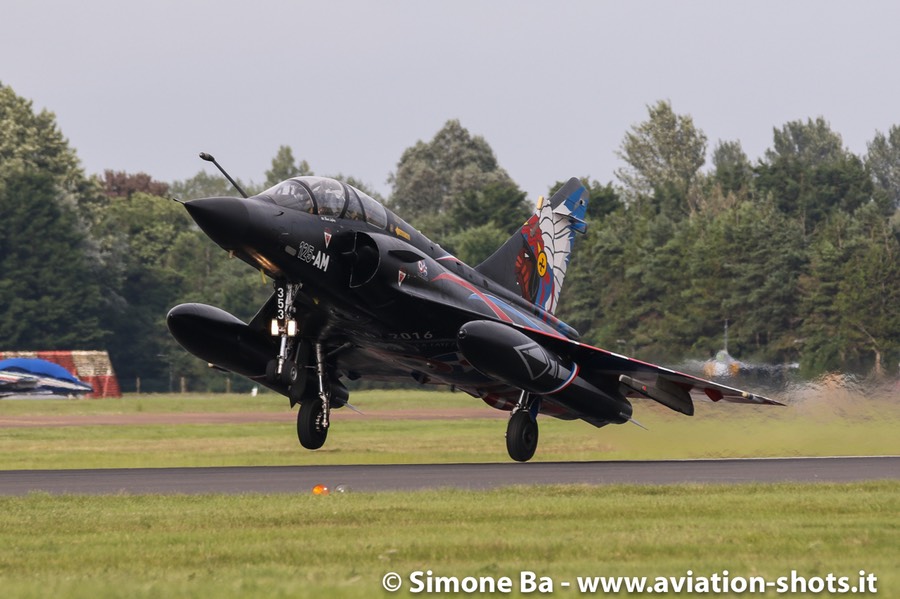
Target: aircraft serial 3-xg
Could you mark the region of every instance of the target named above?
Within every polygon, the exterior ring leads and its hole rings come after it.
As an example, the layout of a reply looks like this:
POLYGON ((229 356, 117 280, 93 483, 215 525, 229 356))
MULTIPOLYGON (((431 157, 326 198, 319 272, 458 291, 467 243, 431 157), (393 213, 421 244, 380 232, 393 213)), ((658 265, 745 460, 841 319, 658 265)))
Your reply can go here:
POLYGON ((274 279, 274 293, 248 324, 216 307, 194 303, 175 306, 166 319, 172 335, 185 349, 214 366, 243 375, 288 397, 291 407, 299 403, 297 430, 301 445, 318 450, 326 440, 332 410, 348 405, 349 393, 342 380, 405 381, 450 386, 483 400, 492 408, 510 411, 505 442, 511 459, 529 461, 538 446, 538 414, 569 420, 580 419, 598 427, 632 420, 631 398, 650 398, 678 412, 693 415, 693 396, 740 403, 778 404, 770 399, 580 343, 577 331, 554 316, 574 239, 586 229, 587 190, 573 177, 547 201, 539 199, 533 215, 491 257, 472 269, 363 192, 331 178, 304 176, 289 179, 253 197, 213 197, 183 202, 192 218, 216 244, 274 279))

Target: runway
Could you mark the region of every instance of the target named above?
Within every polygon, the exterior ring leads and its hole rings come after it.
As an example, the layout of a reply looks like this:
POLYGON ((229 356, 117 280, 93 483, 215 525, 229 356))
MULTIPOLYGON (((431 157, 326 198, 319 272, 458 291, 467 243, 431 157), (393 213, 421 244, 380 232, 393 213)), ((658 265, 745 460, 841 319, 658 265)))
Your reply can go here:
POLYGON ((454 464, 235 467, 0 471, 0 495, 24 495, 30 493, 105 495, 110 494, 309 493, 316 484, 323 484, 333 489, 339 485, 361 492, 450 488, 485 489, 517 485, 581 484, 594 485, 627 484, 723 483, 728 484, 763 482, 851 482, 900 478, 900 456, 840 457, 597 462, 454 464))

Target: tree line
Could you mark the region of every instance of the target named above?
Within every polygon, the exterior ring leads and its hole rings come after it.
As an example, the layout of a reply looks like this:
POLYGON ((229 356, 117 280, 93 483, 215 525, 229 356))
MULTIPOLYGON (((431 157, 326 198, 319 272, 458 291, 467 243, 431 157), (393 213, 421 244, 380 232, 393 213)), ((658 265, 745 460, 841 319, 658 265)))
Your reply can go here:
MULTIPOLYGON (((900 126, 874 136, 864 157, 851 154, 823 118, 795 121, 774 129, 772 148, 753 163, 737 141, 719 141, 711 151, 712 166, 706 167, 707 138, 689 116, 676 114, 668 101, 649 106, 647 120, 627 131, 618 150, 623 166, 610 183, 583 178, 591 194, 588 231, 574 250, 558 315, 577 328, 588 343, 653 360, 705 359, 721 347, 722 324, 729 322, 729 348, 737 358, 799 363, 807 376, 834 370, 879 375, 897 373, 900 345, 900 126)), ((192 388, 216 390, 247 384, 210 370, 185 354, 169 336, 164 323, 169 307, 185 301, 210 302, 248 321, 271 293, 271 285, 240 261, 232 260, 199 231, 182 207, 171 199, 235 194, 225 179, 202 171, 184 181, 161 182, 144 173, 86 174, 49 111, 35 112, 31 103, 0 83, 0 346, 4 349, 107 349, 124 388, 163 392, 187 376, 192 388)), ((488 142, 451 119, 431 140, 415 142, 399 159, 385 204, 466 262, 475 265, 499 246, 532 212, 532 202, 498 163, 488 142)), ((286 146, 278 147, 264 182, 238 181, 249 193, 258 192, 288 177, 314 173, 309 164, 286 146)), ((374 195, 379 195, 351 176, 335 176, 374 195)))
POLYGON ((703 172, 706 138, 689 117, 675 114, 667 101, 649 107, 648 120, 627 133, 619 151, 626 165, 619 173, 618 204, 598 221, 586 244, 590 249, 575 258, 576 285, 567 292, 565 310, 572 323, 586 332, 589 341, 614 347, 622 340, 628 350, 653 359, 673 360, 682 357, 708 357, 721 343, 723 323, 728 321, 731 353, 743 358, 774 362, 799 362, 806 376, 834 370, 877 375, 896 373, 900 352, 900 126, 875 135, 865 156, 856 156, 844 148, 840 137, 822 118, 791 122, 773 130, 773 146, 753 164, 736 141, 718 142, 712 151, 712 168, 703 172))

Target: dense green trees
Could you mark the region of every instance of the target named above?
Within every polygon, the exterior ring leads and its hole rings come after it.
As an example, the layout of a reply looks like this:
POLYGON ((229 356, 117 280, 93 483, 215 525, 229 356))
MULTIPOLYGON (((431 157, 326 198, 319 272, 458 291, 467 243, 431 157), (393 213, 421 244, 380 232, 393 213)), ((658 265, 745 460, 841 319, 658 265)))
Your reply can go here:
POLYGON ((110 333, 98 324, 103 304, 96 265, 91 262, 97 251, 86 233, 84 221, 78 209, 80 201, 97 196, 97 188, 83 176, 77 158, 56 125, 54 115, 46 111, 35 113, 30 102, 18 97, 11 88, 0 84, 0 345, 5 349, 57 349, 77 346, 90 349, 102 347, 110 333))
POLYGON ((687 117, 676 117, 665 101, 649 109, 649 120, 626 135, 620 156, 630 165, 620 171, 624 201, 605 217, 593 217, 585 245, 572 264, 571 284, 561 305, 562 313, 595 344, 660 360, 707 357, 720 347, 723 321, 730 322, 730 348, 736 356, 780 362, 799 360, 804 372, 810 375, 830 370, 896 375, 900 351, 900 214, 897 203, 900 162, 900 129, 876 135, 865 158, 845 150, 841 139, 823 119, 791 122, 774 131, 772 148, 753 166, 737 142, 719 142, 712 154, 713 170, 700 173, 704 136, 687 117), (680 154, 670 147, 688 142, 680 154))
MULTIPOLYGON (((900 354, 900 125, 874 136, 864 157, 850 153, 824 119, 793 121, 773 130, 773 146, 753 163, 737 141, 717 141, 706 168, 707 137, 689 116, 677 114, 667 101, 648 106, 648 119, 626 132, 618 152, 624 163, 616 183, 583 179, 590 192, 589 229, 574 251, 559 312, 592 344, 664 362, 707 357, 720 348, 723 322, 730 322, 730 351, 741 358, 799 362, 807 375, 833 370, 896 375, 900 354)), ((169 199, 235 194, 225 178, 202 171, 188 180, 163 183, 147 175, 106 171, 102 176, 86 177, 50 112, 35 113, 30 104, 0 84, 0 349, 107 348, 126 390, 141 376, 144 390, 163 390, 180 376, 189 376, 193 388, 224 388, 224 376, 189 358, 171 339, 164 326, 166 311, 177 302, 198 301, 214 304, 249 320, 271 291, 255 271, 221 251, 198 230, 181 206, 169 199)), ((403 153, 391 178, 392 191, 386 203, 405 219, 472 265, 486 257, 520 226, 531 211, 531 202, 500 166, 488 143, 452 119, 429 141, 418 141, 403 153)), ((296 159, 290 146, 279 147, 263 183, 240 182, 249 191, 258 191, 284 178, 312 172, 308 162, 296 159)), ((338 177, 362 188, 352 177, 338 177)))
POLYGON ((55 183, 67 190, 77 188, 82 182, 84 177, 78 164, 78 159, 57 127, 54 115, 46 110, 35 113, 31 102, 16 95, 12 89, 0 83, 0 179, 4 179, 12 174, 26 172, 39 172, 52 178, 55 183))
POLYGON ((312 175, 313 173, 307 161, 303 160, 298 162, 294 157, 292 148, 289 146, 281 145, 278 150, 275 157, 273 159, 271 168, 265 172, 266 176, 265 187, 269 188, 286 179, 298 176, 312 175))
POLYGON ((816 238, 810 248, 808 273, 803 279, 804 319, 800 328, 806 338, 803 357, 806 370, 810 372, 840 368, 855 371, 872 371, 876 376, 888 371, 896 372, 900 341, 900 236, 895 225, 881 215, 878 204, 872 201, 852 214, 838 214, 816 238))
POLYGON ((468 263, 476 264, 488 257, 525 219, 530 212, 525 195, 499 165, 490 147, 481 136, 473 136, 456 120, 449 120, 430 142, 419 141, 404 152, 390 181, 394 185, 388 206, 419 229, 423 234, 439 241, 447 249, 468 263))
POLYGON ((661 101, 648 108, 650 119, 633 127, 632 131, 626 133, 618 154, 626 163, 626 167, 619 169, 616 173, 624 187, 625 199, 632 202, 650 201, 658 211, 672 217, 695 212, 697 207, 693 205, 691 190, 705 161, 707 137, 693 125, 692 117, 675 114, 669 102, 661 101))
POLYGON ((85 237, 72 206, 62 200, 61 194, 51 175, 44 171, 24 167, 23 171, 7 175, 0 184, 0 308, 0 338, 4 350, 42 349, 101 348, 109 338, 108 331, 99 326, 102 312, 101 291, 88 260, 89 253, 85 237))
POLYGON ((883 209, 887 215, 900 208, 900 125, 894 125, 887 135, 877 131, 874 139, 868 144, 866 162, 873 176, 876 189, 876 201, 883 209))

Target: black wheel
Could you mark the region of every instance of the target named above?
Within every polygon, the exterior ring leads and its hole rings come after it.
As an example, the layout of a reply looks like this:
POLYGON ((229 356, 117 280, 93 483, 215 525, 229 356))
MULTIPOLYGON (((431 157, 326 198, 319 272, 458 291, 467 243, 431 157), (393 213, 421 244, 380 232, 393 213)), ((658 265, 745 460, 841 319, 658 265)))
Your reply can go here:
POLYGON ((301 376, 295 383, 290 386, 288 394, 291 407, 299 403, 302 403, 306 398, 306 377, 301 376))
POLYGON ((273 359, 268 362, 266 368, 266 379, 270 384, 274 384, 278 380, 277 369, 277 359, 273 359))
POLYGON ((281 377, 281 381, 284 385, 289 386, 293 385, 299 377, 299 370, 297 366, 294 362, 288 360, 283 363, 281 377))
POLYGON ((289 391, 288 396, 292 406, 303 401, 306 393, 309 370, 307 366, 309 362, 309 344, 306 342, 300 342, 294 355, 289 364, 286 363, 284 368, 285 376, 284 383, 289 386, 289 391))
POLYGON ((297 431, 300 444, 307 449, 314 450, 323 446, 327 436, 328 428, 323 426, 324 418, 324 408, 322 400, 317 397, 308 397, 301 403, 297 419, 297 431))
POLYGON ((506 443, 509 456, 514 460, 521 462, 526 462, 532 458, 536 450, 538 442, 538 425, 527 410, 520 410, 512 415, 509 420, 506 436, 506 443))

